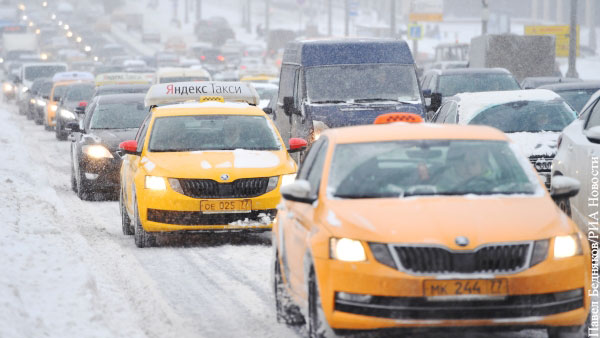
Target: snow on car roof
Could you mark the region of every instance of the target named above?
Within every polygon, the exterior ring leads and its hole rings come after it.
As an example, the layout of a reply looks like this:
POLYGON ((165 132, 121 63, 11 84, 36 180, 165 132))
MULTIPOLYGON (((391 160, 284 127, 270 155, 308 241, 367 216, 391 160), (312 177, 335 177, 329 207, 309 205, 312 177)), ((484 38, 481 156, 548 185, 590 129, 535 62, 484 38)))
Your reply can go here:
POLYGON ((461 93, 454 96, 457 100, 459 111, 459 124, 466 124, 480 112, 485 109, 495 106, 511 102, 522 101, 540 101, 563 100, 556 92, 545 89, 532 89, 530 90, 498 91, 467 93, 461 93))

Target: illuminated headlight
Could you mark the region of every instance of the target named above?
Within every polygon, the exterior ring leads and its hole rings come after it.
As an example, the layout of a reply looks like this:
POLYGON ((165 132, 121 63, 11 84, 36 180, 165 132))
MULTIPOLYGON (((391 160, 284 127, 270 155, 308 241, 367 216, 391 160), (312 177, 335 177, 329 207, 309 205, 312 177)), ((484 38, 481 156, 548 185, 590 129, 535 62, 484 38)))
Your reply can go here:
MULTIPOLYGON (((92 46, 87 45, 84 47, 84 51, 86 52, 90 52, 92 48, 90 47, 92 46)), ((97 59, 94 60, 97 61, 97 59)))
POLYGON ((32 98, 31 100, 30 98, 30 104, 32 104, 32 105, 36 104, 36 100, 32 98))
POLYGON ((358 262, 365 261, 366 257, 364 248, 361 242, 359 241, 347 238, 330 238, 330 258, 342 261, 351 262, 358 262))
POLYGON ((101 158, 113 158, 113 156, 107 148, 101 145, 87 145, 82 148, 84 153, 90 157, 98 159, 101 158))
POLYGON ((296 174, 290 174, 286 175, 282 175, 282 178, 281 187, 288 185, 294 182, 296 178, 296 174))
POLYGON ((68 119, 75 119, 75 117, 74 113, 70 111, 65 109, 61 109, 60 114, 63 118, 68 119))
MULTIPOLYGON (((180 193, 180 194, 184 194, 184 192, 178 179, 174 178, 168 178, 168 180, 169 184, 174 191, 180 193)), ((148 179, 148 176, 147 177, 148 179)))
POLYGON ((56 112, 58 107, 56 106, 58 105, 54 104, 50 106, 50 110, 53 112, 56 112))
POLYGON ((145 179, 145 188, 151 190, 166 190, 166 185, 165 180, 163 177, 155 176, 146 176, 145 179))
POLYGON ((25 93, 28 89, 28 88, 24 86, 24 87, 21 88, 22 93, 25 93))
POLYGON ((9 92, 13 90, 13 86, 10 84, 9 83, 5 83, 3 86, 3 91, 5 92, 9 92))
POLYGON ((43 100, 38 99, 37 101, 36 99, 36 104, 41 107, 45 107, 46 106, 46 102, 43 100))
POLYGON ((2 58, 0 58, 0 63, 4 63, 4 59, 2 58))
POLYGON ((555 237, 554 242, 554 258, 564 258, 582 254, 581 242, 577 234, 572 234, 574 235, 560 236, 555 237))
POLYGON ((41 53, 40 56, 41 59, 44 60, 48 60, 48 54, 44 53, 41 53))

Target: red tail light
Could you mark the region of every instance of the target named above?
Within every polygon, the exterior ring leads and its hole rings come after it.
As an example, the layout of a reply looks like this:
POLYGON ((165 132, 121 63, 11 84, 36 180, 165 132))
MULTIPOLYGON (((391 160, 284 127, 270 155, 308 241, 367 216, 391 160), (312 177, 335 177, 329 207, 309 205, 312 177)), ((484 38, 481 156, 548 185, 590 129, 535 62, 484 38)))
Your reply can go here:
POLYGON ((205 60, 206 58, 206 56, 205 55, 201 55, 200 59, 201 57, 201 60, 205 60))
POLYGON ((80 101, 78 105, 80 107, 85 107, 87 106, 87 102, 85 101, 80 101))
POLYGON ((225 57, 221 55, 218 55, 217 58, 217 60, 222 62, 225 61, 225 57))
POLYGON ((247 67, 245 65, 241 65, 240 68, 241 70, 245 70, 247 67))

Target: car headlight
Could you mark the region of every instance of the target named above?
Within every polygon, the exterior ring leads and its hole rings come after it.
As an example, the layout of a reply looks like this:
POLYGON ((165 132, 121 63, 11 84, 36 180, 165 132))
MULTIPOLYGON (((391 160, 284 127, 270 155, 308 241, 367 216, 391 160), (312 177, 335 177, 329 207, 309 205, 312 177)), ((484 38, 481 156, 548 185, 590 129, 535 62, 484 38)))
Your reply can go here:
POLYGON ((178 179, 174 178, 168 178, 168 181, 172 189, 176 192, 181 193, 179 194, 184 194, 184 192, 178 179))
POLYGON ((145 176, 145 187, 146 189, 155 190, 166 190, 166 185, 165 180, 163 177, 155 176, 145 176))
POLYGON ((58 107, 56 106, 58 105, 54 104, 50 106, 50 110, 53 112, 56 112, 58 107))
POLYGON ((296 174, 289 174, 285 175, 282 175, 282 178, 281 187, 288 185, 294 182, 296 178, 296 174))
POLYGON ((13 90, 13 86, 10 84, 9 83, 5 83, 3 86, 3 91, 5 92, 9 92, 13 90))
POLYGON ((270 177, 268 183, 266 192, 269 192, 275 189, 277 186, 279 180, 279 176, 272 176, 274 177, 270 177))
POLYGON ((68 119, 75 119, 75 117, 74 113, 70 111, 65 109, 61 109, 60 114, 63 118, 68 119))
POLYGON ((98 159, 101 158, 113 158, 113 156, 107 148, 101 145, 87 145, 82 148, 84 153, 90 157, 98 159))
POLYGON ((46 105, 46 101, 39 99, 37 100, 36 101, 37 105, 41 107, 45 107, 46 105))
POLYGON ((347 238, 330 238, 330 258, 348 262, 358 262, 365 261, 366 257, 364 247, 360 241, 347 238))
POLYGON ((571 235, 563 236, 559 236, 555 237, 554 242, 554 258, 564 258, 582 254, 582 248, 580 239, 577 233, 571 235))
POLYGON ((28 87, 25 87, 25 86, 21 88, 22 93, 25 93, 28 89, 28 87))
POLYGON ((36 100, 32 98, 31 100, 30 98, 30 104, 32 105, 36 104, 36 100))

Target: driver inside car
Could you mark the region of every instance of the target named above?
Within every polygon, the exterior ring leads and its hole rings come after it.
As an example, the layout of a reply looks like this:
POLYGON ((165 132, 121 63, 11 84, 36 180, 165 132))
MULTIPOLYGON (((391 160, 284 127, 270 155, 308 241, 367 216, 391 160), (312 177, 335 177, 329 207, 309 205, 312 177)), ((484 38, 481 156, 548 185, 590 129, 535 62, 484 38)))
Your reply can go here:
POLYGON ((436 180, 438 188, 442 191, 462 191, 461 187, 484 181, 490 181, 494 180, 493 173, 489 165, 488 154, 484 149, 476 148, 466 147, 453 153, 449 152, 447 160, 447 169, 441 172, 436 180))

